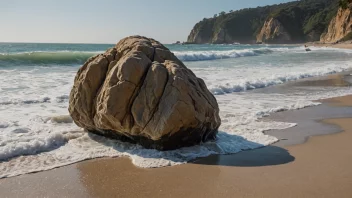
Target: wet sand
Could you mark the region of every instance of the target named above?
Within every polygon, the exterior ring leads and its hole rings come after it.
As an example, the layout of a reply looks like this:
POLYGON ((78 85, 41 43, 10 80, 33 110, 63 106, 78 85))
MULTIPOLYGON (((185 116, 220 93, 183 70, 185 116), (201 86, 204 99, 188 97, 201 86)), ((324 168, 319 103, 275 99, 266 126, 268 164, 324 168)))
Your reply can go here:
POLYGON ((322 102, 326 102, 330 104, 328 105, 337 106, 352 106, 352 99, 349 97, 337 97, 339 98, 334 98, 322 100, 322 102))
MULTIPOLYGON (((306 142, 309 138, 309 137, 321 135, 326 135, 340 132, 341 130, 339 126, 327 124, 321 120, 332 118, 343 118, 352 116, 352 106, 343 106, 342 103, 337 102, 331 103, 332 98, 328 100, 324 100, 322 105, 306 108, 299 110, 283 112, 279 112, 274 114, 263 120, 273 120, 283 122, 297 123, 297 126, 283 130, 271 130, 264 133, 277 137, 280 141, 272 145, 279 146, 289 146, 293 145, 302 144, 306 142)), ((341 100, 345 101, 352 100, 351 95, 346 97, 342 97, 334 100, 341 100)))
POLYGON ((316 107, 293 111, 282 112, 272 115, 269 119, 297 122, 299 126, 277 132, 279 134, 289 134, 285 139, 276 144, 259 149, 246 151, 233 155, 222 156, 216 155, 201 159, 185 165, 153 169, 143 169, 135 167, 128 158, 108 159, 99 159, 87 161, 49 171, 19 176, 0 180, 0 197, 271 197, 327 197, 352 198, 352 192, 352 117, 352 103, 352 96, 343 97, 325 100, 324 104, 316 107), (294 142, 304 136, 302 143, 294 142))

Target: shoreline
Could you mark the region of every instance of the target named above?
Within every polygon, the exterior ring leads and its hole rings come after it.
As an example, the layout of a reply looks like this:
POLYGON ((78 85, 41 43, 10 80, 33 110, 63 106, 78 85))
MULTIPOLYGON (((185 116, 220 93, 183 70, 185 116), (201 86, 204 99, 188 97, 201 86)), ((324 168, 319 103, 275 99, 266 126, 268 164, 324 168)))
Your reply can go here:
MULTIPOLYGON (((149 169, 139 168, 133 165, 131 159, 127 157, 111 158, 100 158, 84 161, 50 170, 0 179, 0 190, 4 197, 41 197, 45 196, 54 197, 114 197, 117 192, 123 197, 181 197, 234 197, 285 197, 289 194, 293 197, 330 197, 336 194, 340 197, 352 197, 352 190, 346 187, 346 183, 352 183, 352 170, 345 167, 352 166, 352 157, 344 151, 352 150, 352 145, 341 152, 341 146, 348 146, 347 143, 339 143, 352 138, 352 95, 330 98, 316 101, 322 103, 321 105, 294 110, 273 113, 262 120, 297 123, 297 126, 282 130, 268 131, 264 133, 276 137, 281 140, 271 145, 230 155, 213 155, 203 158, 199 158, 186 164, 168 167, 149 169), (334 161, 342 162, 344 167, 329 169, 334 161), (348 176, 346 181, 339 181, 341 171, 348 176), (311 178, 316 178, 319 184, 315 184, 315 179, 308 182, 304 180, 307 175, 311 178), (326 191, 319 189, 338 188, 340 192, 326 191), (332 139, 350 131, 347 137, 332 139), (323 143, 315 144, 316 138, 324 139, 323 143), (330 176, 323 175, 328 171, 332 172, 330 176), (327 156, 323 153, 336 152, 327 156), (330 160, 330 156, 337 158, 330 160), (20 183, 22 188, 17 188, 20 183), (324 167, 318 167, 323 163, 324 167), (301 182, 307 182, 302 186, 301 182), (304 194, 296 194, 300 192, 304 194)), ((292 88, 309 86, 336 87, 351 87, 352 83, 350 71, 320 77, 313 77, 257 90, 259 92, 278 92, 292 88)))
MULTIPOLYGON (((273 136, 280 140, 272 145, 285 147, 284 146, 298 145, 306 143, 310 137, 333 134, 340 132, 339 128, 333 125, 327 125, 323 123, 323 120, 333 118, 341 118, 350 117, 352 114, 352 96, 350 95, 343 96, 323 99, 315 101, 321 103, 320 105, 307 107, 301 109, 278 112, 273 113, 266 117, 262 118, 263 121, 274 121, 290 123, 297 123, 296 126, 282 130, 270 130, 263 133, 273 136)), ((340 73, 328 75, 328 76, 308 78, 293 82, 290 82, 276 87, 276 89, 288 89, 291 87, 313 87, 317 86, 328 87, 344 87, 348 88, 352 86, 350 71, 346 71, 340 73)))
MULTIPOLYGON (((307 141, 301 144, 280 146, 276 144, 257 149, 242 152, 232 155, 215 155, 199 159, 188 164, 154 169, 144 169, 135 167, 128 158, 106 158, 89 160, 51 170, 9 178, 0 179, 0 189, 4 197, 22 196, 33 197, 43 196, 58 197, 68 196, 81 197, 110 197, 118 194, 122 197, 178 197, 182 196, 189 197, 229 197, 233 196, 246 197, 352 197, 350 186, 352 182, 352 155, 350 151, 352 147, 348 142, 352 137, 352 118, 344 118, 352 116, 352 109, 339 118, 333 118, 332 111, 322 108, 326 106, 339 109, 335 114, 347 106, 351 106, 352 95, 323 100, 323 105, 315 106, 333 119, 324 119, 320 122, 322 129, 333 125, 336 130, 323 135, 315 135, 308 137, 307 141)), ((293 111, 279 112, 283 114, 298 113, 297 117, 308 114, 301 110, 293 111)), ((315 117, 310 116, 305 118, 310 123, 317 123, 315 117)), ((298 129, 296 127, 290 128, 296 130, 312 129, 312 125, 304 125, 305 128, 298 129)), ((293 115, 286 115, 287 120, 293 119, 293 115)), ((311 107, 304 109, 314 112, 311 107)))

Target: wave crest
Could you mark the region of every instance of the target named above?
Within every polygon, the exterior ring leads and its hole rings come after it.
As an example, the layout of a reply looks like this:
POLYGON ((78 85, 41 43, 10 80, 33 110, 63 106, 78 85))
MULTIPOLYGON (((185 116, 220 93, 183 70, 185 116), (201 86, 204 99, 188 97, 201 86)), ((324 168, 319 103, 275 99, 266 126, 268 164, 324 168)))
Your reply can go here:
POLYGON ((263 88, 275 85, 283 84, 284 83, 312 77, 323 76, 337 73, 341 72, 346 71, 346 68, 339 67, 335 67, 337 68, 319 70, 312 72, 311 73, 307 72, 291 74, 287 74, 280 76, 276 76, 269 78, 254 79, 242 81, 241 82, 235 81, 232 83, 226 83, 213 85, 209 87, 209 90, 215 95, 219 95, 231 93, 235 92, 239 92, 263 88))
POLYGON ((17 65, 31 65, 54 64, 80 64, 84 63, 87 59, 99 53, 97 52, 76 52, 68 51, 46 52, 41 52, 37 51, 39 52, 28 52, 12 54, 0 54, 0 65, 6 66, 17 65))
POLYGON ((16 140, 5 140, 0 143, 0 162, 8 160, 12 158, 24 155, 33 155, 44 152, 50 151, 58 148, 64 145, 72 139, 80 138, 85 133, 72 131, 73 132, 61 133, 56 133, 52 134, 47 137, 43 138, 23 139, 19 141, 17 139, 15 144, 12 142, 16 140))
MULTIPOLYGON (((51 52, 39 51, 35 51, 33 52, 29 52, 5 54, 0 54, 0 66, 25 65, 44 65, 53 64, 60 65, 64 64, 68 65, 77 64, 82 64, 88 59, 93 56, 102 52, 76 51, 55 51, 51 52)), ((172 51, 181 61, 200 61, 221 59, 254 56, 273 53, 274 51, 273 49, 265 48, 261 48, 257 49, 245 49, 239 50, 217 51, 172 51)))
POLYGON ((180 60, 185 61, 199 61, 212 60, 221 59, 234 58, 252 56, 258 56, 264 54, 269 54, 275 52, 271 49, 267 48, 261 48, 259 49, 250 49, 238 50, 218 51, 175 51, 174 53, 180 60))

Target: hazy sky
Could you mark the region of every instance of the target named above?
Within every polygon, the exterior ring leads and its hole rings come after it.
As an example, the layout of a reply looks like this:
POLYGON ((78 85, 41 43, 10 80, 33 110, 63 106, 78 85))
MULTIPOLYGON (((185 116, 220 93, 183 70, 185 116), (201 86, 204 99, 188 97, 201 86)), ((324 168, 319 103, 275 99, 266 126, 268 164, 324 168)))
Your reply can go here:
POLYGON ((206 17, 210 17, 217 13, 224 11, 235 10, 248 7, 254 7, 292 1, 290 0, 144 0, 57 0, 0 0, 0 42, 49 42, 72 43, 115 43, 120 39, 126 36, 138 34, 154 38, 164 43, 171 43, 178 40, 185 41, 194 24, 206 17))

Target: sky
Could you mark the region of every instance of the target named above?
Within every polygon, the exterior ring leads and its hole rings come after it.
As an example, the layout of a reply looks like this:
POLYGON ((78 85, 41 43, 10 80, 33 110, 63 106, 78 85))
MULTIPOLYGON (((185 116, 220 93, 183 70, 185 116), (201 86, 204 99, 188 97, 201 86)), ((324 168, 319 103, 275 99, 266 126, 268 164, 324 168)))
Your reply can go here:
POLYGON ((93 0, 0 0, 0 42, 31 42, 54 43, 116 43, 121 39, 130 35, 141 35, 153 38, 163 43, 172 43, 178 41, 186 41, 188 35, 195 24, 204 18, 208 18, 222 11, 236 10, 244 8, 282 3, 291 1, 293 0, 183 0, 93 0))

